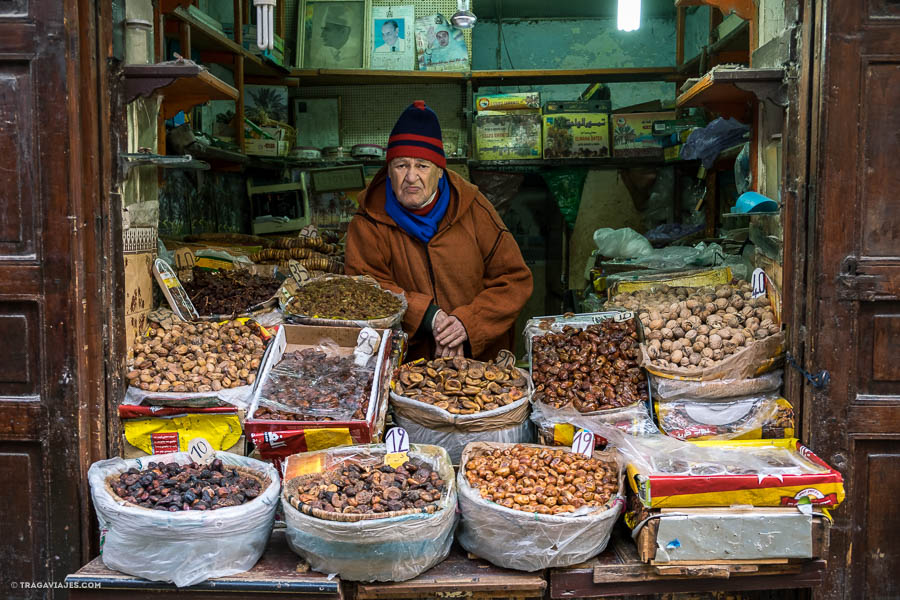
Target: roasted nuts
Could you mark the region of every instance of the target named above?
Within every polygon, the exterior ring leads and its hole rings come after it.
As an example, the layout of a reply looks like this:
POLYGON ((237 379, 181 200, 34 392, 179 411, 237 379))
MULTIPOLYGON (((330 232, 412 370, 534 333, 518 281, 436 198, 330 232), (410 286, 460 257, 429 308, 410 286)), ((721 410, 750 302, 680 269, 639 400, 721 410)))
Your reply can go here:
POLYGON ((560 449, 516 445, 507 448, 490 450, 468 459, 464 467, 466 478, 470 486, 480 491, 482 498, 512 509, 543 514, 555 514, 571 512, 586 506, 603 508, 617 493, 619 488, 617 466, 613 463, 606 463, 594 458, 588 458, 560 449))
POLYGON ((438 506, 444 492, 446 483, 428 464, 415 457, 395 469, 386 464, 359 464, 352 462, 346 463, 340 468, 315 475, 301 481, 295 494, 290 495, 288 499, 297 509, 302 505, 327 512, 360 514, 383 513, 415 509, 433 512, 438 506))
POLYGON ((243 504, 259 496, 262 492, 260 481, 252 477, 239 473, 236 469, 225 466, 221 459, 215 459, 208 465, 193 463, 182 465, 175 463, 149 462, 147 468, 143 470, 132 468, 110 482, 111 489, 121 499, 144 508, 174 512, 193 510, 214 510, 243 504))
POLYGON ((560 333, 550 333, 534 338, 532 349, 532 376, 535 386, 535 398, 556 408, 572 406, 582 413, 629 406, 648 398, 646 377, 640 369, 640 350, 634 320, 616 322, 611 319, 579 330, 566 325, 560 333))
POLYGON ((310 348, 285 353, 264 382, 261 394, 260 405, 253 418, 307 421, 364 420, 367 412, 375 370, 355 365, 353 356, 331 356, 322 351, 310 348))
POLYGON ((238 315, 246 312, 256 305, 271 299, 280 287, 280 283, 275 279, 252 274, 243 270, 232 270, 208 271, 194 267, 192 281, 184 283, 184 287, 193 304, 200 315, 238 315))
POLYGON ((325 277, 301 286, 289 301, 285 312, 296 315, 332 319, 369 320, 387 317, 398 313, 402 306, 400 299, 389 292, 374 285, 365 283, 348 277, 325 277))
POLYGON ((452 359, 438 358, 427 362, 407 363, 400 367, 395 378, 394 392, 401 396, 430 404, 454 414, 470 414, 494 409, 511 404, 524 397, 527 390, 527 378, 513 366, 502 368, 492 361, 484 362, 457 357, 452 359))
POLYGON ((152 328, 147 337, 137 337, 133 348, 134 356, 130 370, 126 376, 130 385, 151 392, 210 392, 252 384, 265 351, 266 343, 261 336, 260 326, 252 321, 242 322, 235 320, 220 324, 215 322, 177 323, 168 330, 158 327, 152 328))

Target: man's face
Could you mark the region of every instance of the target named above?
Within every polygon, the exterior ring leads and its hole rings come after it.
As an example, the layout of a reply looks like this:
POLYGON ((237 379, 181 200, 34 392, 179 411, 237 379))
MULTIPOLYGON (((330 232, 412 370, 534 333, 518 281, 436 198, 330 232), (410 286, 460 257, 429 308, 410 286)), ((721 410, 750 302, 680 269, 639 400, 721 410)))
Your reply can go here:
POLYGON ((383 40, 385 44, 389 46, 393 46, 396 42, 398 38, 398 28, 389 22, 383 25, 381 31, 383 40))
POLYGON ((350 31, 349 27, 334 23, 326 22, 322 28, 321 33, 321 37, 324 45, 337 49, 342 48, 349 37, 350 31))
POLYGON ((388 172, 395 195, 402 206, 408 209, 414 209, 421 208, 431 197, 437 189, 439 181, 443 174, 443 169, 431 162, 420 158, 398 157, 389 162, 388 172))
POLYGON ((438 42, 441 47, 446 47, 449 42, 449 32, 441 30, 443 31, 438 31, 436 35, 438 42))

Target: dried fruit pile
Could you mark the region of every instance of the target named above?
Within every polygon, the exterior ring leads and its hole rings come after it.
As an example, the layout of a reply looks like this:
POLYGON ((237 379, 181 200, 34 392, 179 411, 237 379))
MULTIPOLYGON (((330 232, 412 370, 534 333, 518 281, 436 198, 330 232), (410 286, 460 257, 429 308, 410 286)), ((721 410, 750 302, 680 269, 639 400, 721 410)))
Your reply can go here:
POLYGON ((215 459, 208 465, 193 463, 182 465, 175 463, 149 462, 147 468, 143 470, 132 468, 109 483, 113 492, 122 499, 144 508, 174 512, 193 510, 214 510, 243 504, 259 496, 262 492, 260 481, 247 475, 243 475, 233 468, 226 467, 220 459, 215 459))
POLYGON ((401 300, 390 293, 375 286, 346 277, 335 277, 318 279, 300 287, 298 292, 291 298, 286 308, 287 312, 298 315, 331 319, 370 320, 392 316, 401 310, 401 300))
POLYGON ((469 485, 480 491, 482 498, 512 509, 543 514, 555 514, 571 512, 585 506, 604 507, 619 490, 617 468, 615 464, 603 462, 595 458, 588 458, 560 449, 516 445, 502 449, 495 449, 478 456, 469 458, 465 465, 465 475, 469 485))
POLYGON ((177 323, 168 330, 158 327, 151 329, 148 336, 136 338, 133 350, 135 357, 127 377, 129 384, 149 392, 209 392, 252 384, 264 353, 266 344, 260 334, 260 326, 251 320, 244 323, 235 320, 222 324, 212 322, 190 323, 177 323))
POLYGON ((419 508, 431 513, 436 509, 444 491, 446 483, 428 464, 418 459, 414 458, 395 469, 385 464, 368 464, 346 463, 338 470, 324 472, 301 482, 295 495, 290 495, 289 500, 296 507, 303 505, 328 512, 361 514, 384 513, 419 508))
POLYGON ((652 364, 665 367, 709 367, 746 347, 781 331, 768 297, 752 299, 750 283, 741 281, 733 285, 722 285, 697 289, 663 286, 655 290, 644 290, 628 294, 618 294, 612 300, 613 304, 637 311, 644 327, 648 354, 652 364))
POLYGON ((352 356, 330 356, 324 352, 309 348, 284 354, 280 362, 274 367, 264 383, 259 408, 253 418, 305 421, 365 420, 374 377, 373 369, 356 366, 352 356))
POLYGON ((560 333, 549 333, 534 339, 532 349, 532 375, 535 386, 535 398, 555 408, 573 407, 581 413, 628 406, 648 399, 647 380, 639 366, 641 357, 635 320, 616 322, 611 319, 580 330, 566 325, 560 333))
POLYGON ((516 367, 501 368, 490 361, 486 363, 458 357, 451 359, 438 358, 424 363, 409 363, 400 367, 394 390, 399 395, 430 404, 454 414, 470 414, 511 404, 525 395, 528 381, 516 367))
POLYGON ((271 299, 280 287, 280 283, 276 279, 254 275, 242 270, 232 270, 208 271, 194 267, 192 281, 185 283, 184 287, 192 302, 200 315, 235 315, 247 312, 251 307, 271 299))

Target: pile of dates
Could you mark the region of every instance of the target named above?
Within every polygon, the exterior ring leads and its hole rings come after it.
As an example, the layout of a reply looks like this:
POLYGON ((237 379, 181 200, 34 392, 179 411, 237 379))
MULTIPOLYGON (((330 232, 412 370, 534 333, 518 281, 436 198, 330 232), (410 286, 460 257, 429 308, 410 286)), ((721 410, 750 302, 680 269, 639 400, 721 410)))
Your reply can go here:
POLYGON ((511 404, 525 396, 527 389, 527 379, 513 366, 502 368, 490 362, 486 363, 474 360, 457 357, 452 359, 439 358, 423 363, 408 363, 400 367, 394 391, 399 395, 430 404, 454 414, 470 414, 511 404))
POLYGON ((581 413, 629 406, 648 399, 647 380, 640 368, 641 356, 637 332, 634 320, 616 322, 611 319, 579 329, 566 325, 560 333, 548 333, 533 340, 532 359, 532 375, 535 386, 535 398, 555 408, 573 407, 581 413))
POLYGON ((210 271, 194 267, 191 281, 183 284, 188 295, 200 315, 236 315, 246 312, 253 307, 272 298, 280 286, 280 282, 273 278, 256 275, 243 270, 230 270, 210 271))
POLYGON ((336 470, 321 473, 302 482, 294 495, 288 498, 296 508, 304 505, 327 512, 363 514, 385 513, 413 509, 421 509, 427 512, 435 512, 447 484, 428 464, 414 458, 395 469, 386 464, 363 465, 355 463, 348 463, 336 470))
POLYGON ((285 353, 280 362, 274 367, 264 383, 259 408, 253 418, 307 421, 350 420, 365 420, 374 377, 373 369, 357 366, 352 356, 332 356, 322 351, 311 348, 285 353))
POLYGON ((329 319, 368 320, 388 317, 399 312, 402 306, 399 298, 375 285, 366 283, 347 277, 323 277, 301 286, 288 303, 285 311, 291 314, 329 319))
POLYGON ((182 465, 175 463, 149 462, 147 469, 141 470, 132 467, 110 483, 113 492, 122 499, 143 508, 173 512, 193 510, 203 511, 242 505, 259 496, 262 492, 260 482, 254 478, 240 474, 235 469, 226 467, 220 459, 215 459, 208 465, 193 463, 182 465))
POLYGON ((542 514, 556 514, 572 512, 584 507, 604 507, 617 493, 619 488, 617 466, 613 463, 607 463, 595 458, 588 458, 560 449, 517 445, 503 449, 494 449, 469 459, 464 467, 466 479, 471 487, 480 491, 482 498, 511 509, 542 514))
POLYGON ((167 330, 162 327, 151 328, 147 337, 140 336, 134 341, 132 370, 126 375, 130 385, 151 392, 209 392, 253 384, 267 344, 261 336, 259 325, 252 321, 231 320, 221 325, 215 322, 177 323, 167 330))

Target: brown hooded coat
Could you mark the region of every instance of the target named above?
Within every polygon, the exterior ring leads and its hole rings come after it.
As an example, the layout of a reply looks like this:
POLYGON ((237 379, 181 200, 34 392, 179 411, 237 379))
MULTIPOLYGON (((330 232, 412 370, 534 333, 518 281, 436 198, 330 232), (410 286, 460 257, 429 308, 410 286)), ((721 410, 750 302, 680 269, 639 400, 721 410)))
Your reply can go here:
POLYGON ((433 335, 425 330, 416 336, 429 305, 434 304, 460 320, 466 329, 472 357, 481 360, 493 359, 501 349, 513 349, 515 335, 513 329, 517 316, 532 293, 532 276, 521 255, 518 245, 488 200, 474 186, 452 171, 444 170, 451 186, 450 204, 434 236, 427 245, 404 232, 385 211, 385 189, 386 169, 382 169, 358 198, 359 210, 350 223, 346 247, 345 272, 351 275, 370 274, 387 289, 405 294, 409 306, 401 325, 410 336, 409 359, 433 356, 435 345, 433 335))

